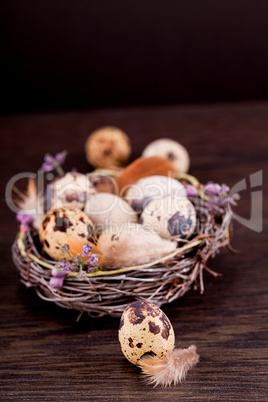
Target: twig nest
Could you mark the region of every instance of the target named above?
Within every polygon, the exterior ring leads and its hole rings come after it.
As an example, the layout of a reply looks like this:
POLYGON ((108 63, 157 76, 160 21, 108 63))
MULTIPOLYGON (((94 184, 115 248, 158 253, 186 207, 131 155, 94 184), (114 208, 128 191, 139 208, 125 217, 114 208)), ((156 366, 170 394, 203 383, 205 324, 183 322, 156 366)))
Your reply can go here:
POLYGON ((131 147, 129 138, 123 131, 116 127, 107 126, 98 129, 93 132, 88 138, 85 145, 85 149, 88 162, 93 166, 98 168, 102 168, 109 167, 114 165, 119 166, 126 164, 131 152, 131 147))
POLYGON ((193 233, 196 225, 196 215, 195 208, 191 202, 187 197, 169 196, 168 196, 150 201, 144 209, 140 218, 140 223, 159 234, 163 238, 167 239, 188 238, 193 233))
POLYGON ((158 234, 138 224, 125 224, 120 226, 116 225, 112 225, 105 230, 100 236, 98 242, 98 247, 101 253, 102 261, 102 265, 106 267, 134 266, 151 262, 167 255, 176 249, 177 243, 167 240, 162 239, 158 234))
POLYGON ((176 141, 170 139, 165 138, 159 139, 154 141, 147 145, 142 154, 143 157, 160 156, 169 159, 172 163, 176 171, 180 173, 186 173, 189 169, 190 164, 190 160, 189 155, 185 147, 176 141))
POLYGON ((145 301, 136 301, 128 306, 124 311, 121 317, 119 328, 119 340, 122 352, 127 359, 133 364, 139 366, 152 384, 156 385, 169 386, 173 383, 175 385, 184 379, 188 370, 198 362, 199 358, 194 344, 187 349, 174 349, 175 343, 175 337, 173 328, 168 318, 161 309, 151 302, 145 301))
POLYGON ((169 196, 174 195, 184 197, 187 195, 185 187, 177 180, 171 177, 155 175, 153 176, 146 177, 139 180, 129 188, 125 196, 125 198, 129 203, 138 213, 142 212, 147 203, 156 198, 161 198, 165 196, 169 196))
POLYGON ((137 301, 130 304, 124 311, 121 317, 119 328, 119 340, 123 354, 130 362, 136 365, 143 356, 150 354, 162 358, 168 354, 173 350, 175 343, 175 337, 173 328, 168 318, 161 309, 154 304, 147 301, 137 301))
POLYGON ((46 214, 43 220, 39 233, 39 237, 45 251, 51 258, 57 261, 62 261, 67 258, 71 260, 67 253, 64 253, 61 249, 62 246, 67 243, 72 247, 72 243, 75 242, 76 246, 80 244, 82 249, 83 245, 91 240, 93 233, 93 223, 89 217, 84 212, 79 209, 73 208, 58 208, 46 214))
POLYGON ((84 212, 87 214, 94 224, 94 230, 96 233, 100 233, 107 227, 113 223, 119 227, 126 223, 138 223, 138 218, 136 213, 130 205, 122 198, 112 194, 108 193, 98 193, 89 198, 85 206, 84 212))
POLYGON ((91 195, 96 193, 96 191, 90 180, 88 176, 77 172, 69 172, 62 177, 56 180, 48 186, 47 195, 47 211, 48 210, 64 207, 71 207, 80 209, 84 208, 85 203, 91 196, 91 195))

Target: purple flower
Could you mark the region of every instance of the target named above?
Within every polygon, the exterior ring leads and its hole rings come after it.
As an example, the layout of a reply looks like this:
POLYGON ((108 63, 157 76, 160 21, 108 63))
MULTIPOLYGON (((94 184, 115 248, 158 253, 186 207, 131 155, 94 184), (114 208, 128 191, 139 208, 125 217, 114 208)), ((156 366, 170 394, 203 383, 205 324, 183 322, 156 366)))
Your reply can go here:
POLYGON ((62 252, 67 253, 68 253, 69 249, 69 244, 67 243, 65 244, 61 247, 62 252))
POLYGON ((33 218, 32 215, 30 215, 21 210, 16 214, 16 217, 17 221, 18 221, 23 224, 27 224, 27 225, 32 223, 33 222, 33 218))
POLYGON ((194 197, 198 195, 198 193, 196 187, 192 185, 187 185, 186 188, 187 196, 190 197, 194 197))
POLYGON ((55 160, 61 164, 63 164, 64 163, 66 158, 66 153, 64 152, 60 152, 62 153, 57 153, 55 156, 55 160))
POLYGON ((79 259, 80 255, 79 254, 73 258, 73 261, 77 267, 79 267, 80 261, 80 257, 79 259))
POLYGON ((43 166, 40 168, 46 172, 48 172, 55 170, 53 169, 60 170, 60 174, 63 175, 64 173, 60 167, 60 165, 64 163, 67 154, 66 151, 62 151, 61 153, 57 153, 54 157, 49 154, 45 155, 43 164, 41 165, 43 166))
POLYGON ((53 164, 55 162, 55 158, 50 155, 45 155, 44 160, 45 163, 49 164, 53 164))
POLYGON ((230 189, 227 185, 223 184, 221 187, 221 192, 227 194, 229 193, 230 189))
POLYGON ((209 194, 217 195, 221 193, 222 188, 219 184, 215 183, 209 183, 204 186, 204 192, 208 193, 209 194))
POLYGON ((91 266, 86 266, 87 269, 86 269, 88 273, 90 272, 94 272, 94 268, 96 268, 91 266))
POLYGON ((92 250, 92 246, 89 244, 84 244, 82 251, 82 257, 86 257, 88 253, 90 253, 92 250))
POLYGON ((61 271, 56 268, 53 268, 51 272, 52 276, 52 277, 57 278, 62 278, 64 279, 68 274, 69 273, 65 271, 61 271))
POLYGON ((93 253, 89 256, 88 262, 92 265, 90 266, 95 266, 97 264, 98 260, 98 255, 93 253))
POLYGON ((71 270, 71 263, 69 261, 65 261, 63 262, 57 263, 55 268, 52 269, 52 276, 56 277, 67 276, 68 274, 71 270), (65 275, 62 275, 63 274, 65 275))
POLYGON ((51 277, 49 283, 51 287, 57 289, 55 288, 60 288, 62 287, 64 282, 64 278, 51 277))

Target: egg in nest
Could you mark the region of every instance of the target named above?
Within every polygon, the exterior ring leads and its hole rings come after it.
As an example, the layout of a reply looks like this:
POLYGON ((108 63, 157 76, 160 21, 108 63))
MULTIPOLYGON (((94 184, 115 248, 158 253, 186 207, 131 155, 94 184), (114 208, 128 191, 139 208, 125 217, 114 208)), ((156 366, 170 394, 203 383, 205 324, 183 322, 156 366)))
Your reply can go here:
POLYGON ((92 240, 93 232, 93 224, 91 220, 84 212, 79 209, 70 207, 68 208, 61 208, 55 209, 46 214, 43 220, 39 233, 39 237, 44 249, 49 256, 56 261, 71 260, 68 254, 63 252, 60 247, 67 243, 70 245, 70 249, 72 252, 72 246, 75 246, 75 252, 81 252, 84 244, 88 243, 92 240))
POLYGON ((64 176, 59 178, 55 180, 48 186, 47 193, 47 211, 57 208, 66 207, 70 207, 82 209, 87 201, 96 191, 88 176, 77 172, 67 172, 64 176))
POLYGON ((154 141, 147 145, 142 154, 143 157, 160 156, 169 159, 173 165, 176 171, 181 173, 185 173, 189 170, 190 162, 190 158, 187 149, 182 145, 176 141, 168 138, 161 138, 163 139, 158 139, 154 141))
POLYGON ((196 224, 196 214, 195 209, 190 200, 186 197, 168 196, 153 200, 147 204, 142 213, 140 219, 140 223, 159 234, 162 238, 166 239, 189 238, 194 231, 196 224))
POLYGON ((98 193, 89 198, 86 203, 84 211, 90 218, 94 224, 94 231, 99 234, 105 230, 108 226, 113 224, 119 227, 127 223, 138 223, 138 218, 136 212, 132 208, 124 199, 113 194, 107 193, 98 193))
POLYGON ((153 175, 151 176, 145 177, 139 180, 128 189, 125 198, 134 209, 139 213, 143 212, 142 211, 149 202, 154 199, 161 198, 168 195, 174 195, 184 197, 188 194, 187 193, 185 187, 177 180, 173 178, 159 175, 153 175))

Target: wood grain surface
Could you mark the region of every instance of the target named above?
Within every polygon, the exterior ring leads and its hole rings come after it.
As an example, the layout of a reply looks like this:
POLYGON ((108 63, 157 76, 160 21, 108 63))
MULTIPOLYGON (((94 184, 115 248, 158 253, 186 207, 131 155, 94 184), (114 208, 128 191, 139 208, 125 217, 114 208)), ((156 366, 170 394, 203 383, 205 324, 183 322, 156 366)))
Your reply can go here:
MULTIPOLYGON (((196 343, 201 362, 188 374, 186 381, 169 389, 153 388, 145 384, 138 368, 130 364, 122 355, 117 337, 119 319, 107 317, 95 320, 85 315, 76 323, 77 312, 62 309, 38 298, 33 289, 27 289, 20 283, 18 274, 12 262, 10 248, 18 228, 14 214, 6 207, 4 189, 9 179, 20 171, 35 172, 40 166, 45 152, 55 153, 65 148, 70 152, 64 168, 68 170, 75 166, 81 172, 89 171, 84 152, 84 143, 89 133, 97 127, 108 124, 118 126, 129 134, 133 147, 132 160, 139 156, 144 147, 154 138, 167 137, 177 139, 188 148, 191 158, 191 173, 196 176, 204 183, 210 180, 227 184, 231 187, 244 178, 249 186, 249 175, 263 169, 264 184, 258 190, 267 189, 268 111, 268 103, 200 106, 174 106, 62 112, 47 114, 4 116, 0 118, 1 148, 1 248, 0 305, 1 313, 0 398, 4 401, 218 401, 268 401, 268 268, 267 215, 263 217, 264 227, 260 234, 235 221, 235 234, 232 244, 241 253, 233 256, 225 249, 208 265, 224 276, 217 278, 205 274, 205 292, 202 296, 198 291, 190 291, 183 298, 163 307, 174 327, 177 347, 186 347, 196 343)), ((241 192, 241 199, 235 211, 239 216, 250 218, 250 190, 241 192)))

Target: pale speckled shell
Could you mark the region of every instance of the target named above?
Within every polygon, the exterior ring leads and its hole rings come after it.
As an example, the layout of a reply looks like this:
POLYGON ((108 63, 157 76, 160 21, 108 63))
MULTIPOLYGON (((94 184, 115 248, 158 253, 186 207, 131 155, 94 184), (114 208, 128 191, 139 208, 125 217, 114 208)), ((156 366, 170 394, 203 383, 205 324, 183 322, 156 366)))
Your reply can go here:
POLYGON ((138 212, 141 212, 149 201, 153 199, 160 198, 169 195, 184 196, 188 195, 187 194, 185 187, 177 180, 171 177, 162 176, 158 175, 154 175, 143 178, 139 180, 129 188, 125 196, 126 201, 138 212))
POLYGON ((90 218, 93 222, 95 227, 95 231, 98 233, 102 232, 105 229, 111 224, 115 224, 120 228, 123 224, 128 223, 138 223, 138 218, 137 214, 129 204, 122 198, 112 194, 108 193, 97 193, 88 199, 84 211, 90 218))
POLYGON ((160 199, 152 200, 144 209, 140 219, 142 224, 157 233, 163 238, 168 239, 176 239, 180 237, 187 238, 193 233, 196 225, 196 214, 194 206, 187 197, 180 197, 168 196, 160 199))
POLYGON ((124 311, 121 317, 119 328, 119 340, 123 354, 130 362, 136 365, 139 363, 139 359, 146 354, 153 354, 161 358, 167 355, 173 350, 175 343, 175 337, 173 328, 168 318, 161 309, 151 302, 145 301, 137 301, 130 304, 124 311))
POLYGON ((166 138, 162 138, 164 139, 159 139, 154 141, 147 145, 142 154, 143 157, 160 156, 169 159, 172 163, 177 172, 185 173, 189 170, 190 162, 190 158, 188 152, 185 147, 176 141, 166 138))
POLYGON ((81 247, 89 240, 93 230, 93 223, 85 213, 79 209, 73 208, 58 208, 46 214, 43 220, 39 233, 39 237, 44 249, 50 257, 57 261, 61 261, 65 259, 70 260, 68 254, 63 252, 61 248, 64 244, 69 243, 69 239, 75 238, 81 241, 81 247))
POLYGON ((56 180, 48 186, 48 198, 47 200, 48 210, 64 207, 70 207, 82 209, 84 207, 86 200, 90 198, 96 191, 90 180, 86 175, 76 172, 69 172, 62 177, 56 180))

